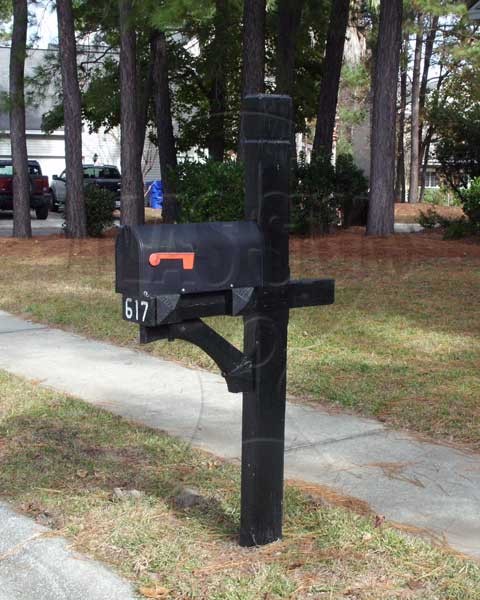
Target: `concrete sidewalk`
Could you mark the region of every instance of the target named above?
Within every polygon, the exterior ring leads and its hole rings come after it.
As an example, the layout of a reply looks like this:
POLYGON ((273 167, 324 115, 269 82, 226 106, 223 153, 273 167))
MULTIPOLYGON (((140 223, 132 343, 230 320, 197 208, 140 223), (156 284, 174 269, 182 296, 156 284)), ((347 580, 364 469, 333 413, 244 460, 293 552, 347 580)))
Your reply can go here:
POLYGON ((0 501, 0 600, 133 600, 137 598, 130 584, 126 582, 99 563, 71 551, 66 540, 53 534, 50 530, 37 524, 32 520, 14 512, 0 501))
MULTIPOLYGON (((480 559, 480 463, 478 455, 470 455, 445 446, 421 442, 405 433, 390 431, 376 421, 290 404, 287 411, 286 460, 286 476, 328 486, 367 502, 373 510, 390 520, 429 530, 436 535, 444 537, 451 547, 480 559)), ((79 336, 33 324, 0 312, 0 368, 86 400, 95 405, 167 432, 226 458, 236 460, 240 455, 241 423, 241 396, 229 394, 223 379, 215 374, 190 369, 131 350, 88 340, 79 336)))

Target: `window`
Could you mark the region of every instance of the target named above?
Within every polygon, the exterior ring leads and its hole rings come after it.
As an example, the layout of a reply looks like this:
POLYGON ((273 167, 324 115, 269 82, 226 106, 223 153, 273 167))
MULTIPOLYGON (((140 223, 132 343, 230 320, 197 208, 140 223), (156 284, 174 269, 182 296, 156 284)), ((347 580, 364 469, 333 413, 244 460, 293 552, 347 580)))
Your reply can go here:
POLYGON ((428 188, 438 188, 439 186, 439 178, 436 172, 434 171, 427 171, 426 174, 425 183, 425 187, 428 188))
POLYGON ((13 175, 13 168, 11 164, 1 164, 0 167, 0 176, 9 176, 13 175))
POLYGON ((32 175, 40 175, 40 169, 38 165, 32 164, 30 164, 28 165, 29 169, 29 174, 32 175))
MULTIPOLYGON (((7 176, 13 176, 13 167, 11 162, 0 163, 0 175, 7 176)), ((29 163, 28 165, 29 175, 40 175, 40 170, 39 166, 35 164, 29 163)))
POLYGON ((97 179, 120 179, 120 174, 117 168, 113 167, 84 167, 84 177, 88 178, 97 179))

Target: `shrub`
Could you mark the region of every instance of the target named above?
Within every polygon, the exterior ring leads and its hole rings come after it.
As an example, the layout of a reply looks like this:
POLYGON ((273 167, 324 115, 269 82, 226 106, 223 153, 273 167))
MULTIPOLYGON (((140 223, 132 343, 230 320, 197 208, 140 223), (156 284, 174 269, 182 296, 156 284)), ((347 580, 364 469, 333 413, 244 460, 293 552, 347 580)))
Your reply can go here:
POLYGON ((85 189, 86 220, 87 234, 92 237, 100 237, 105 229, 112 226, 114 222, 113 213, 115 209, 115 195, 108 190, 99 187, 95 185, 88 185, 85 189))
POLYGON ((355 163, 352 154, 340 154, 337 158, 335 168, 335 193, 337 201, 342 213, 342 226, 347 227, 354 225, 366 225, 368 206, 368 181, 363 172, 355 163))
POLYGON ((479 224, 480 226, 480 177, 476 177, 472 182, 469 188, 460 192, 461 199, 464 211, 472 223, 479 224))
POLYGON ((428 229, 432 229, 440 224, 439 216, 435 210, 429 207, 426 212, 420 210, 419 223, 423 228, 428 229))
POLYGON ((320 155, 307 164, 303 157, 296 168, 296 187, 292 196, 291 218, 292 230, 297 233, 303 234, 316 232, 321 233, 328 233, 332 225, 336 223, 338 219, 337 213, 338 209, 337 201, 334 195, 335 172, 329 157, 325 155, 320 155))
POLYGON ((459 220, 451 221, 446 227, 444 235, 444 239, 449 240, 453 240, 460 239, 465 237, 472 236, 479 233, 480 229, 479 225, 473 222, 463 218, 459 220))
POLYGON ((175 176, 177 195, 180 211, 179 222, 232 221, 242 219, 244 214, 244 193, 243 170, 242 165, 231 160, 223 163, 210 160, 204 162, 196 162, 186 161, 178 166, 175 176))
POLYGON ((435 206, 442 206, 459 205, 458 201, 452 193, 448 191, 448 189, 444 187, 432 189, 426 189, 424 193, 423 202, 435 206))

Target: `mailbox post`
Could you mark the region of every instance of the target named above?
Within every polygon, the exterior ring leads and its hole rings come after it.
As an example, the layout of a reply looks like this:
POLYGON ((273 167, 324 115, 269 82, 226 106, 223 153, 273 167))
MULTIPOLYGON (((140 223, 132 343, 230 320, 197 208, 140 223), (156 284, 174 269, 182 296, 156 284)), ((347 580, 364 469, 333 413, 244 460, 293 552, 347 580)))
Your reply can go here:
POLYGON ((116 241, 116 291, 122 295, 123 318, 140 326, 140 341, 145 344, 159 340, 185 340, 202 348, 218 365, 231 393, 243 393, 241 511, 240 544, 244 546, 263 545, 281 538, 282 529, 287 350, 287 333, 290 309, 331 304, 334 300, 334 281, 329 279, 291 281, 289 267, 289 186, 292 116, 291 99, 285 96, 258 95, 244 98, 244 144, 246 196, 244 221, 228 223, 212 223, 123 227, 116 241), (240 351, 203 322, 201 318, 220 315, 242 316, 244 320, 244 351, 240 351))
POLYGON ((258 311, 244 317, 244 335, 245 355, 253 357, 255 389, 243 394, 242 445, 241 523, 240 542, 242 546, 263 545, 281 538, 282 532, 283 483, 286 392, 287 347, 287 332, 289 317, 289 306, 281 296, 290 281, 289 256, 289 180, 291 151, 292 103, 288 96, 251 96, 244 99, 244 149, 246 194, 245 219, 257 222, 264 237, 264 277, 265 301, 258 311))

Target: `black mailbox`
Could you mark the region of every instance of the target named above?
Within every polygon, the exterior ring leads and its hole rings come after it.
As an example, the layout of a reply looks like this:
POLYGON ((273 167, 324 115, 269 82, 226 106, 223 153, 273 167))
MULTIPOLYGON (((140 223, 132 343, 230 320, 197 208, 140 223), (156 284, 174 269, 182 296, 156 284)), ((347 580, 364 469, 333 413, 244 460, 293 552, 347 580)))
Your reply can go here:
POLYGON ((263 237, 256 223, 250 222, 214 222, 209 223, 174 225, 147 225, 122 228, 117 240, 116 253, 116 292, 134 297, 215 292, 235 288, 260 286, 263 282, 263 237))
POLYGON ((244 307, 254 289, 263 285, 263 237, 257 223, 245 221, 174 225, 150 225, 123 227, 117 239, 116 250, 116 291, 124 296, 124 319, 149 326, 182 321, 189 317, 210 316, 221 314, 239 314, 240 308, 244 307))

